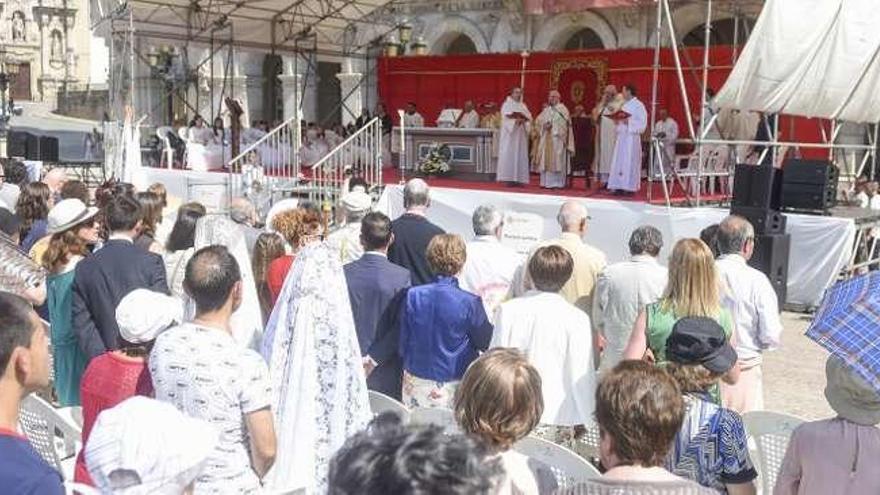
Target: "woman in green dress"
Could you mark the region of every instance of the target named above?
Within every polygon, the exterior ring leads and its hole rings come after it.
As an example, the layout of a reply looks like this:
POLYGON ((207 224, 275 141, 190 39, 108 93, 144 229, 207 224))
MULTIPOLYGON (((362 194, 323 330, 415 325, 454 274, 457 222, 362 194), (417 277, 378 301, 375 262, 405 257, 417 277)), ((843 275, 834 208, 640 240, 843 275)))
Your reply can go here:
POLYGON ((48 232, 51 236, 48 247, 42 258, 42 264, 49 273, 47 280, 47 300, 51 329, 50 333, 53 352, 54 384, 57 400, 62 407, 80 405, 80 379, 87 363, 86 357, 81 350, 73 331, 72 318, 72 310, 73 284, 76 265, 89 253, 89 246, 99 242, 99 226, 96 220, 97 208, 87 206, 78 199, 65 199, 54 206, 48 215, 48 232))
MULTIPOLYGON (((682 317, 703 317, 717 320, 730 340, 734 326, 731 312, 722 306, 723 291, 716 271, 714 258, 710 249, 700 239, 681 239, 675 244, 668 266, 669 274, 667 287, 663 296, 658 302, 647 305, 638 316, 624 354, 624 359, 646 359, 661 365, 666 363, 666 342, 676 322, 682 317)), ((738 377, 739 367, 735 366, 724 379, 734 384, 738 377)))

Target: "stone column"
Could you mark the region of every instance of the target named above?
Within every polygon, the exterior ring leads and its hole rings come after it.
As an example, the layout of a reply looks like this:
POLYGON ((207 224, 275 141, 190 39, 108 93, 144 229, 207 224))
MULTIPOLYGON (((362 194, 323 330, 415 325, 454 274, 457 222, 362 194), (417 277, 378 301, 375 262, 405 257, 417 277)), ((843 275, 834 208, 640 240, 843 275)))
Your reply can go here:
POLYGON ((342 125, 345 126, 356 121, 361 112, 363 104, 363 100, 361 82, 363 78, 362 74, 353 70, 351 59, 346 59, 343 63, 343 71, 336 75, 340 82, 342 105, 341 113, 342 121, 342 125))

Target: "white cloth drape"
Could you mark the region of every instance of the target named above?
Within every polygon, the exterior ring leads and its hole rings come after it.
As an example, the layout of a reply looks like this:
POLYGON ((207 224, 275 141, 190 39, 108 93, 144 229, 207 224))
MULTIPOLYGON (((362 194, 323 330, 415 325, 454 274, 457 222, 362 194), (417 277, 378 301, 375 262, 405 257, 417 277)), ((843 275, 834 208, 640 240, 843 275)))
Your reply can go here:
POLYGON ((342 267, 338 256, 324 243, 305 247, 299 254, 285 283, 268 323, 262 353, 269 365, 278 449, 274 465, 264 480, 269 489, 285 492, 302 488, 307 495, 325 493, 328 462, 348 437, 361 430, 371 417, 363 366, 342 267))
POLYGON ((514 119, 507 116, 518 111, 531 120, 531 115, 524 102, 518 102, 509 97, 505 101, 501 109, 502 119, 496 177, 496 181, 507 181, 523 183, 529 183, 529 137, 530 123, 526 122, 521 125, 514 119))
POLYGON ((874 123, 880 120, 880 40, 880 10, 876 0, 767 0, 739 60, 716 99, 719 106, 749 110, 874 123))
MULTIPOLYGON (((215 245, 225 246, 236 260, 241 274, 242 284, 242 301, 240 306, 233 314, 230 321, 230 326, 235 340, 242 346, 255 349, 259 348, 262 332, 262 316, 244 233, 241 227, 225 216, 215 215, 209 215, 198 220, 195 233, 195 251, 208 246, 215 245)), ((187 297, 188 317, 194 313, 194 303, 187 297)))

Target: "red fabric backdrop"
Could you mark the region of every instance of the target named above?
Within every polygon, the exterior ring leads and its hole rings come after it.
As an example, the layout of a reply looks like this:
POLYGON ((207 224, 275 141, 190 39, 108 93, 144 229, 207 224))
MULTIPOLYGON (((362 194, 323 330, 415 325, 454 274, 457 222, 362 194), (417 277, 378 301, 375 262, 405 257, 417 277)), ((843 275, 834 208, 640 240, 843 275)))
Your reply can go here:
MULTIPOLYGON (((465 100, 473 100, 478 104, 493 102, 500 106, 511 88, 520 84, 523 60, 519 53, 381 58, 378 65, 380 98, 387 106, 396 124, 398 109, 403 109, 408 101, 415 102, 427 125, 433 125, 440 111, 449 102, 459 109, 465 100)), ((654 49, 599 50, 555 53, 532 53, 525 59, 524 84, 525 100, 533 114, 537 115, 546 99, 548 91, 554 87, 560 90, 563 101, 571 111, 577 94, 583 94, 581 103, 589 112, 604 84, 635 84, 639 97, 650 111, 654 49)), ((662 49, 658 82, 658 106, 668 108, 670 115, 679 123, 682 138, 689 136, 672 50, 662 49)), ((699 115, 700 84, 703 49, 690 48, 682 51, 684 78, 692 113, 699 115)), ((796 118, 781 118, 782 141, 821 142, 820 122, 814 119, 796 118)), ((732 68, 732 47, 713 46, 710 51, 709 87, 719 90, 732 68)), ((827 150, 804 150, 803 156, 827 157, 827 150)))

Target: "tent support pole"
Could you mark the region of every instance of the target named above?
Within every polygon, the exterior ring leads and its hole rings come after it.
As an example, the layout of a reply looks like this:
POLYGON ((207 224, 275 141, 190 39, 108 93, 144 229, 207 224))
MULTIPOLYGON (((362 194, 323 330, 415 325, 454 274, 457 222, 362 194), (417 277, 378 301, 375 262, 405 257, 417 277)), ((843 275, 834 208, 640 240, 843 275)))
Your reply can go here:
MULTIPOLYGON (((653 128, 656 118, 660 58, 663 14, 662 3, 658 1, 658 5, 656 14, 655 39, 652 84, 652 94, 651 109, 649 125, 649 131, 653 137, 653 128)), ((647 195, 648 203, 651 203, 653 194, 653 181, 655 158, 657 153, 654 146, 649 146, 648 188, 647 195)), ((668 205, 670 200, 668 192, 664 189, 665 198, 668 205)), ((660 177, 665 186, 665 173, 660 177)))
POLYGON ((686 119, 690 135, 693 139, 697 136, 694 125, 691 110, 690 103, 688 99, 677 41, 673 24, 671 18, 671 12, 668 4, 668 0, 660 0, 664 10, 664 15, 670 35, 676 71, 685 109, 686 119))
MULTIPOLYGON (((703 181, 702 175, 704 164, 705 149, 702 143, 706 130, 706 123, 708 96, 708 75, 709 53, 712 24, 712 0, 708 0, 706 10, 706 22, 704 28, 704 44, 701 91, 701 99, 700 132, 697 147, 698 145, 697 188, 695 201, 698 208, 700 206, 703 181)), ((708 179, 714 184, 714 178, 708 179)))
POLYGON ((871 167, 871 174, 870 178, 872 181, 875 180, 876 175, 878 158, 877 154, 878 144, 878 131, 880 131, 880 123, 875 123, 873 131, 873 148, 870 152, 872 156, 871 167))

